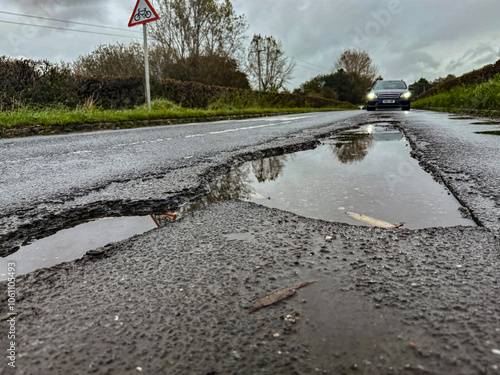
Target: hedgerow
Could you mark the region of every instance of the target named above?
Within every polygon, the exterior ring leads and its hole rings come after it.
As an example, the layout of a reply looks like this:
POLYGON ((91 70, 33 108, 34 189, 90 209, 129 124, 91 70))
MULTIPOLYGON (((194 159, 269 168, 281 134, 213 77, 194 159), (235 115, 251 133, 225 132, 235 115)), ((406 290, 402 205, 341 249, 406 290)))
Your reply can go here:
MULTIPOLYGON (((75 108, 83 106, 90 101, 96 106, 105 109, 129 109, 145 103, 144 77, 90 77, 75 75, 67 68, 52 64, 47 61, 36 61, 25 59, 11 59, 3 55, 0 59, 0 111, 14 110, 25 107, 34 108, 52 108, 56 107, 75 108)), ((239 109, 248 106, 274 108, 297 108, 306 107, 313 108, 336 107, 350 109, 356 107, 348 103, 316 97, 307 97, 295 94, 262 92, 215 86, 209 86, 197 83, 171 80, 161 80, 152 78, 151 83, 152 97, 165 99, 183 107, 204 109, 220 106, 234 106, 239 109)))
POLYGON ((480 69, 472 71, 454 79, 448 80, 437 86, 420 94, 416 99, 418 100, 433 96, 437 94, 449 91, 453 88, 459 86, 466 86, 478 84, 485 83, 494 78, 498 74, 500 74, 500 59, 495 64, 491 64, 487 65, 480 69))

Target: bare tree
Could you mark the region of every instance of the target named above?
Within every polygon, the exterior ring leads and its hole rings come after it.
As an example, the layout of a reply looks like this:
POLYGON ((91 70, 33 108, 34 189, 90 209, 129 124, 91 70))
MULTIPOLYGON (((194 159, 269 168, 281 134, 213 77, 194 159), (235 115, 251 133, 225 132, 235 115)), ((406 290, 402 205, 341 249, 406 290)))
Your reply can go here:
POLYGON ((156 0, 154 5, 161 18, 150 26, 150 34, 175 61, 201 56, 214 55, 229 58, 237 58, 238 53, 242 53, 243 49, 244 33, 248 27, 244 15, 236 15, 230 0, 156 0))
POLYGON ((367 52, 361 50, 354 49, 350 50, 344 50, 343 52, 335 64, 335 68, 338 70, 343 69, 346 73, 351 74, 357 74, 361 78, 365 78, 367 81, 372 82, 374 81, 378 73, 378 69, 373 63, 367 52))
MULTIPOLYGON (((243 61, 244 51, 243 43, 247 26, 244 16, 236 15, 230 0, 157 0, 152 3, 160 16, 159 20, 150 24, 149 32, 153 40, 150 46, 150 69, 151 75, 162 79, 169 78, 215 85, 245 88, 250 88, 246 75, 240 71, 238 61, 243 61)), ((144 71, 143 48, 139 43, 132 43, 128 47, 120 44, 101 46, 87 56, 81 56, 73 65, 74 71, 83 75, 142 76, 144 71)))
POLYGON ((247 69, 249 74, 258 84, 259 90, 268 91, 277 91, 283 88, 292 75, 295 64, 292 60, 286 57, 282 49, 282 43, 276 40, 271 36, 254 35, 249 48, 247 69))

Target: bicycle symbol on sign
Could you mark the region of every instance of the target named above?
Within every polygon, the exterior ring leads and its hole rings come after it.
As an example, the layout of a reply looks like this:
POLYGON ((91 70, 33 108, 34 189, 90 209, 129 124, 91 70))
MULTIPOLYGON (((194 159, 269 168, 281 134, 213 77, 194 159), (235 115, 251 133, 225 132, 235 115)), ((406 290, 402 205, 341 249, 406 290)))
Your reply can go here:
POLYGON ((151 11, 148 10, 148 8, 144 8, 144 10, 138 9, 138 11, 136 15, 134 16, 134 20, 137 21, 139 21, 143 16, 146 20, 147 19, 151 18, 152 14, 151 11))

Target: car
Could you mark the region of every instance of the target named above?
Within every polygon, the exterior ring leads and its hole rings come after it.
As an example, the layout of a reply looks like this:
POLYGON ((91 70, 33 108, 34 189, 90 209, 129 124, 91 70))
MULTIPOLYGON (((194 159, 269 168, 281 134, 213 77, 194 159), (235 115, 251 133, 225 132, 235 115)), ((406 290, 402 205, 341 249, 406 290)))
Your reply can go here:
POLYGON ((405 111, 410 111, 411 93, 409 88, 403 80, 378 80, 372 88, 367 89, 368 94, 366 101, 366 107, 367 111, 372 111, 378 109, 399 107, 405 111))

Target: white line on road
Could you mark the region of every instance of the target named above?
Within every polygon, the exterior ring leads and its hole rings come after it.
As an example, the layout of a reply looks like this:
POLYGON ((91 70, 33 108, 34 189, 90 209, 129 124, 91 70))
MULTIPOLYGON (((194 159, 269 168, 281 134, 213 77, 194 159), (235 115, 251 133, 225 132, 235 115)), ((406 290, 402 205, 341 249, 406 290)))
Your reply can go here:
MULTIPOLYGON (((305 116, 301 117, 295 117, 277 118, 275 117, 267 119, 262 119, 242 120, 239 122, 250 121, 281 121, 268 124, 259 125, 243 127, 232 129, 228 129, 221 131, 216 131, 203 134, 202 133, 184 136, 185 139, 190 138, 203 137, 207 135, 214 135, 256 129, 263 128, 291 123, 294 119, 295 120, 303 119, 305 116)), ((121 144, 115 145, 110 148, 119 148, 151 143, 158 143, 175 139, 173 138, 167 138, 165 139, 158 139, 150 141, 139 141, 131 143, 121 144)), ((34 160, 44 158, 38 155, 38 157, 28 158, 21 160, 16 160, 6 161, 0 162, 0 165, 5 164, 15 164, 34 160)), ((94 151, 88 150, 81 150, 77 151, 73 151, 60 156, 69 155, 76 155, 92 153, 94 151)))

